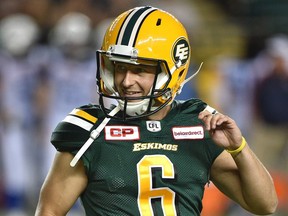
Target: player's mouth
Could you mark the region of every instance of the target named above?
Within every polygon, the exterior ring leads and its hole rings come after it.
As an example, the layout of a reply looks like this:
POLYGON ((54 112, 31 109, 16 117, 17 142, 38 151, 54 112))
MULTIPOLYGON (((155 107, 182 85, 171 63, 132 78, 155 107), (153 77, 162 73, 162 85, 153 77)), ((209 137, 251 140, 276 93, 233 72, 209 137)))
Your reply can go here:
POLYGON ((123 91, 123 96, 129 98, 134 98, 143 96, 142 92, 140 91, 123 91))
POLYGON ((142 93, 139 91, 134 91, 132 92, 125 92, 125 95, 134 95, 142 93))

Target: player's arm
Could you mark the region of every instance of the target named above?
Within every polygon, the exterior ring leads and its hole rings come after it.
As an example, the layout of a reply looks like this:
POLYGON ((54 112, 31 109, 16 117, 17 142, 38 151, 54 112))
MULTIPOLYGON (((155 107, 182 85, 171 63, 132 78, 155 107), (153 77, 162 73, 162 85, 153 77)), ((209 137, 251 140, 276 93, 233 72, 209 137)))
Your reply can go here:
POLYGON ((277 205, 277 197, 271 176, 262 164, 256 157, 248 146, 247 146, 233 159, 230 154, 225 151, 218 156, 215 160, 211 170, 211 179, 218 188, 229 197, 238 203, 244 208, 252 213, 260 215, 273 213, 276 209, 277 205))
POLYGON ((72 168, 69 164, 73 157, 73 155, 69 153, 62 153, 58 152, 55 157, 53 164, 49 173, 41 189, 39 200, 36 210, 35 216, 62 216, 66 215, 77 199, 86 187, 87 183, 87 178, 84 167, 82 162, 79 161, 76 166, 72 168))
POLYGON ((240 130, 234 120, 227 116, 220 113, 213 113, 204 111, 199 114, 199 118, 204 122, 206 128, 215 144, 223 148, 234 152, 238 149, 242 149, 237 154, 232 157, 227 151, 223 151, 215 160, 211 168, 211 179, 219 189, 241 205, 245 209, 255 214, 272 214, 276 209, 278 201, 273 181, 270 175, 258 158, 255 155, 249 147, 242 135, 240 130))

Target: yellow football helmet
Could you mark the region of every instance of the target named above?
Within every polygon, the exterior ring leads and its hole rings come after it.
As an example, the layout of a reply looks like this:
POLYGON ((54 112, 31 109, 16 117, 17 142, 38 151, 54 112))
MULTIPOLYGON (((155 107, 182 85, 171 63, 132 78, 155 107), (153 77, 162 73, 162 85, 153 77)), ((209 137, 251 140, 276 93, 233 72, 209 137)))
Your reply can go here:
POLYGON ((105 108, 104 98, 111 98, 116 100, 123 114, 120 118, 118 115, 113 117, 106 113, 107 117, 118 118, 125 120, 139 118, 150 115, 156 112, 172 102, 177 94, 181 89, 188 71, 190 60, 190 45, 186 31, 182 24, 172 15, 160 9, 149 6, 143 7, 137 7, 127 11, 118 16, 112 23, 106 32, 101 49, 97 51, 97 78, 98 92, 100 96, 99 102, 105 112, 105 108), (155 78, 154 84, 148 96, 137 98, 142 101, 132 102, 130 101, 136 98, 120 97, 114 85, 114 66, 115 62, 123 62, 131 64, 157 65, 157 72, 155 78))

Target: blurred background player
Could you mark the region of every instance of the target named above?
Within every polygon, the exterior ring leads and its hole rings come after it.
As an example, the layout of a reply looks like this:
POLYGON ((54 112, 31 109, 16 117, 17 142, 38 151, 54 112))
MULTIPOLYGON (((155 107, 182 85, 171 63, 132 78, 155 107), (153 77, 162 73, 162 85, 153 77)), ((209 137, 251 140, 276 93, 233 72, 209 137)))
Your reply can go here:
POLYGON ((40 33, 38 25, 33 18, 25 14, 13 14, 1 20, 0 25, 0 43, 1 47, 0 58, 1 94, 1 132, 2 136, 1 149, 1 159, 3 163, 4 203, 10 213, 16 212, 20 215, 23 208, 31 199, 34 190, 35 195, 35 184, 36 178, 35 162, 33 159, 36 154, 32 153, 35 149, 33 137, 30 133, 34 122, 35 117, 33 113, 34 102, 31 95, 37 92, 35 85, 38 73, 41 66, 42 53, 37 47, 37 41, 40 33))
POLYGON ((64 114, 72 110, 75 105, 83 103, 84 101, 95 102, 97 99, 95 81, 90 78, 94 76, 96 67, 94 46, 91 41, 92 25, 90 18, 82 13, 78 12, 72 12, 64 15, 59 19, 54 27, 49 33, 49 57, 47 70, 48 72, 50 81, 49 86, 49 102, 47 110, 47 115, 45 120, 47 128, 45 135, 47 143, 42 151, 43 152, 42 156, 46 159, 45 167, 42 171, 42 176, 45 176, 53 158, 54 150, 49 144, 49 135, 57 123, 62 119, 64 114))

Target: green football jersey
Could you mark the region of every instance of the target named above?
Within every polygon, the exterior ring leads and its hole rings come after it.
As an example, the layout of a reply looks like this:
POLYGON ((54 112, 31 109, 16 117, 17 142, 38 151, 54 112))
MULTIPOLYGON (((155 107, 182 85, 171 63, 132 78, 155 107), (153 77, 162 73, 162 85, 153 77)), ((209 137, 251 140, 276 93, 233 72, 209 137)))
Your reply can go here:
MULTIPOLYGON (((168 216, 179 215, 185 216, 200 215, 202 208, 202 201, 205 183, 209 182, 209 172, 215 158, 224 150, 215 145, 204 128, 202 121, 198 119, 198 114, 206 107, 205 103, 197 99, 192 99, 187 101, 174 101, 170 112, 163 120, 155 121, 144 119, 124 122, 111 119, 99 136, 92 144, 81 158, 87 171, 88 181, 87 188, 80 197, 87 216, 107 215, 128 216, 137 216, 164 215, 168 216)), ((105 117, 103 112, 98 105, 87 105, 73 110, 63 121, 58 124, 52 135, 51 142, 58 151, 68 151, 75 155, 89 137, 91 131, 101 123, 105 117)))

